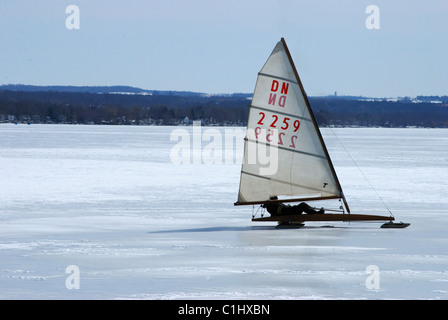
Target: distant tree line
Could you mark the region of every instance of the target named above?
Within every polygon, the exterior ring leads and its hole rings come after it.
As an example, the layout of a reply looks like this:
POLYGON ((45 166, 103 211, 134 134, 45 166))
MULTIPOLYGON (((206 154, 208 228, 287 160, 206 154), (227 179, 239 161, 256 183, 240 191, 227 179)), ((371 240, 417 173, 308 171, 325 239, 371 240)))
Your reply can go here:
POLYGON ((417 126, 426 127, 443 127, 448 128, 448 102, 444 103, 440 103, 422 102, 418 103, 405 99, 398 101, 377 100, 373 101, 345 99, 340 98, 336 99, 329 97, 323 98, 311 97, 310 102, 313 109, 318 123, 323 126, 328 126, 332 125, 341 126, 372 126, 395 127, 417 126))
MULTIPOLYGON (((84 87, 69 91, 68 89, 53 87, 54 91, 40 91, 33 86, 30 91, 12 90, 3 86, 0 90, 0 122, 57 123, 86 124, 174 125, 187 124, 200 119, 204 125, 246 125, 250 101, 250 94, 210 95, 195 93, 134 91, 122 92, 128 87, 115 87, 107 91, 102 87, 94 87, 97 92, 84 92, 84 87), (117 90, 113 94, 110 90, 117 90)), ((448 127, 448 97, 418 97, 419 103, 408 98, 392 101, 377 99, 368 100, 357 97, 310 97, 310 103, 319 126, 375 126, 398 127, 412 126, 435 127, 448 127)))
POLYGON ((237 124, 247 120, 247 106, 250 102, 243 94, 210 96, 201 94, 184 95, 172 94, 140 94, 106 93, 102 94, 86 92, 31 91, 22 91, 0 90, 0 122, 9 122, 16 121, 21 122, 44 123, 113 124, 161 124, 170 125, 182 123, 187 119, 192 121, 198 119, 215 124, 224 124, 228 123, 237 124))

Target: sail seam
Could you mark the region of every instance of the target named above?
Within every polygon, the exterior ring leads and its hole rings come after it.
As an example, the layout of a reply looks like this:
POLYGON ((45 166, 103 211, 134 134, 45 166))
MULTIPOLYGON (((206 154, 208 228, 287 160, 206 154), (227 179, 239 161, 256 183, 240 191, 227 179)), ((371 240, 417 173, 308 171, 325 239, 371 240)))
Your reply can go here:
MULTIPOLYGON (((319 193, 322 198, 322 190, 320 189, 310 187, 294 183, 292 183, 289 181, 284 181, 263 176, 252 173, 250 173, 246 171, 241 171, 242 175, 243 173, 245 174, 256 177, 265 179, 270 180, 274 182, 277 182, 285 184, 289 184, 292 186, 298 187, 306 189, 315 191, 319 193)), ((327 192, 330 194, 331 194, 331 192, 327 192)))
POLYGON ((262 141, 246 138, 245 139, 246 141, 256 143, 261 143, 267 146, 277 147, 279 149, 297 153, 309 156, 320 158, 326 160, 326 157, 324 156, 303 151, 291 149, 289 148, 276 145, 272 145, 269 143, 262 141))
POLYGON ((276 114, 280 114, 285 116, 289 116, 294 118, 303 120, 307 121, 312 122, 312 120, 304 117, 302 116, 298 116, 293 114, 270 109, 254 105, 250 105, 251 108, 253 108, 264 111, 271 112, 276 114))
POLYGON ((285 78, 277 76, 264 73, 259 72, 258 75, 261 76, 259 75, 263 76, 277 79, 293 83, 298 84, 298 82, 294 80, 292 80, 285 78))
POLYGON ((250 173, 245 171, 241 171, 241 174, 243 174, 243 173, 248 175, 256 177, 261 178, 268 180, 272 180, 273 179, 265 176, 258 175, 253 173, 250 173))

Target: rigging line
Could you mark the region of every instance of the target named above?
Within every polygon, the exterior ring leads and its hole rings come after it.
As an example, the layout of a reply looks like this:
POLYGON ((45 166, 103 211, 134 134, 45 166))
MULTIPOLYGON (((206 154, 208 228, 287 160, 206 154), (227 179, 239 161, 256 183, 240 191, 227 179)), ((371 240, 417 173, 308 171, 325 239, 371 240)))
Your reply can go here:
POLYGON ((255 206, 254 204, 252 207, 252 218, 255 218, 257 215, 259 211, 262 218, 264 214, 264 208, 260 205, 254 214, 255 206))
POLYGON ((393 214, 385 202, 382 198, 378 193, 374 187, 361 169, 348 151, 345 147, 345 146, 339 138, 334 132, 332 127, 330 127, 330 129, 331 131, 350 158, 356 166, 362 175, 369 184, 372 189, 388 211, 393 218, 394 216, 393 214))

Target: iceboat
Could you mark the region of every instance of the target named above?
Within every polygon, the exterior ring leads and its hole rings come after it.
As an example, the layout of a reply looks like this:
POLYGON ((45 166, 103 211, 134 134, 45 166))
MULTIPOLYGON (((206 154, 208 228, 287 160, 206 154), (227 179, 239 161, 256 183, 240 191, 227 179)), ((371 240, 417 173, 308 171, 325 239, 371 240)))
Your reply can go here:
POLYGON ((274 201, 283 203, 338 199, 340 203, 337 213, 291 215, 252 216, 252 221, 261 222, 276 221, 280 224, 302 226, 304 221, 389 221, 385 228, 394 226, 395 217, 371 214, 352 214, 326 147, 298 73, 284 38, 281 38, 258 74, 254 92, 250 107, 244 146, 243 161, 240 176, 238 199, 234 205, 267 205, 274 201), (262 155, 267 149, 274 160, 268 169, 262 155), (270 200, 277 196, 278 200, 270 200))

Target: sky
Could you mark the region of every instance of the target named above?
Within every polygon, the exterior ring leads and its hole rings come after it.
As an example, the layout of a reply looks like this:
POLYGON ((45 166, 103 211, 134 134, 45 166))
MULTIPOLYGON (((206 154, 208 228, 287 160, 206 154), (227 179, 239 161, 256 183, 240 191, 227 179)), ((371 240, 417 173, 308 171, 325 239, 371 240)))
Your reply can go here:
POLYGON ((253 92, 257 75, 277 42, 284 36, 308 96, 335 94, 374 97, 396 97, 424 95, 448 95, 448 1, 444 0, 252 0, 106 0, 0 0, 0 84, 59 85, 89 86, 128 85, 150 90, 174 90, 213 93, 253 92), (80 15, 69 9, 69 5, 75 5, 80 15), (376 11, 366 10, 370 5, 376 5, 376 11))

